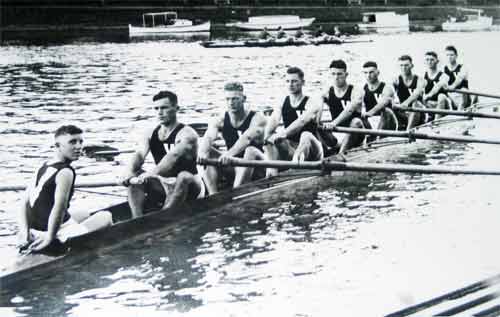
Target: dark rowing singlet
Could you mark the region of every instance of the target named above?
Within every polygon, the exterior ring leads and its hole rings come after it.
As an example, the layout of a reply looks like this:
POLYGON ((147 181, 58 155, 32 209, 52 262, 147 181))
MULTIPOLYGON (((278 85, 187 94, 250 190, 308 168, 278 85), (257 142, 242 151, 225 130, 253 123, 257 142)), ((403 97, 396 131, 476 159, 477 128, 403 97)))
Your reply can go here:
MULTIPOLYGON (((168 152, 170 150, 175 146, 176 136, 186 125, 179 123, 164 142, 160 141, 158 136, 158 132, 161 127, 161 124, 157 126, 153 132, 149 142, 151 152, 153 157, 156 164, 158 164, 168 152)), ((187 160, 183 158, 178 161, 175 166, 168 174, 162 176, 169 177, 176 177, 181 171, 185 171, 189 172, 194 175, 197 174, 196 161, 195 159, 191 160, 187 160)))
MULTIPOLYGON (((433 89, 434 85, 438 83, 440 79, 440 78, 443 74, 443 72, 439 71, 436 76, 432 79, 429 76, 427 72, 425 72, 424 78, 426 81, 425 92, 426 94, 430 92, 433 89)), ((442 88, 428 100, 437 101, 439 93, 446 93, 446 91, 442 88)))
MULTIPOLYGON (((74 169, 67 163, 61 162, 50 164, 44 163, 38 170, 36 174, 36 179, 35 186, 29 194, 29 206, 30 204, 29 216, 30 222, 29 227, 37 230, 44 231, 48 231, 48 222, 50 214, 54 205, 56 184, 55 180, 59 171, 65 168, 69 168, 73 173, 73 183, 70 190, 67 209, 69 207, 69 203, 74 192, 74 183, 76 176, 74 169)), ((61 222, 63 223, 70 219, 68 212, 65 213, 61 222)))
MULTIPOLYGON (((410 97, 413 92, 417 87, 418 77, 417 75, 414 75, 413 79, 410 85, 411 86, 406 86, 403 79, 401 75, 398 78, 398 82, 394 86, 397 95, 400 102, 401 103, 402 103, 410 97)), ((419 96, 418 100, 422 101, 422 96, 419 96)))
MULTIPOLYGON (((289 126, 306 110, 305 107, 309 99, 308 95, 304 97, 298 107, 294 108, 291 105, 289 96, 287 96, 284 101, 282 107, 282 114, 283 122, 286 129, 289 126)), ((308 122, 300 131, 295 134, 288 137, 288 139, 298 142, 300 141, 300 136, 303 131, 307 131, 315 134, 317 126, 314 122, 308 122)))
MULTIPOLYGON (((328 95, 328 98, 324 98, 324 102, 328 105, 331 115, 332 121, 338 117, 347 106, 351 103, 351 99, 352 95, 353 85, 349 85, 344 95, 340 98, 335 95, 334 87, 330 87, 328 95)), ((359 112, 354 112, 351 117, 340 124, 340 126, 349 126, 352 119, 356 117, 360 118, 361 117, 359 112)))
MULTIPOLYGON (((449 80, 448 84, 450 85, 454 83, 456 79, 457 76, 461 70, 462 66, 462 64, 458 64, 454 70, 453 71, 451 71, 447 64, 444 68, 444 73, 448 75, 450 79, 449 80)), ((469 84, 467 79, 465 79, 455 88, 458 89, 465 88, 469 88, 469 84)))
MULTIPOLYGON (((226 112, 224 117, 224 121, 222 131, 222 135, 226 145, 227 149, 229 149, 237 142, 239 138, 249 127, 252 119, 256 113, 255 111, 250 111, 247 116, 243 122, 238 128, 234 128, 230 120, 229 114, 226 112)), ((261 149, 261 145, 254 144, 253 141, 250 145, 261 149)), ((236 155, 238 157, 243 157, 244 150, 236 155)))
POLYGON ((364 96, 363 100, 365 107, 365 111, 369 111, 378 104, 378 101, 385 87, 385 83, 381 82, 377 88, 373 91, 369 89, 368 84, 365 84, 364 89, 364 96))

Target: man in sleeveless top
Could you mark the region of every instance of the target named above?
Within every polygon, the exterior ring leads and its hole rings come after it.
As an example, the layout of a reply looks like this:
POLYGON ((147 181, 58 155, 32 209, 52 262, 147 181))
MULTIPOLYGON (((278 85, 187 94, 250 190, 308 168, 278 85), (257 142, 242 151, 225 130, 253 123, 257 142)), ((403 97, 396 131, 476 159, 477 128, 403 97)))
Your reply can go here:
MULTIPOLYGON (((362 101, 363 93, 359 88, 352 85, 347 82, 347 64, 342 60, 333 60, 330 65, 330 75, 332 81, 326 92, 322 95, 323 102, 328 108, 330 112, 332 122, 326 123, 323 125, 327 130, 337 126, 357 128, 365 128, 361 119, 362 101)), ((362 144, 365 136, 358 134, 346 134, 343 139, 339 152, 344 153, 349 149, 358 146, 362 144)))
POLYGON ((170 91, 161 91, 153 97, 153 108, 156 112, 160 123, 152 128, 148 129, 140 141, 128 165, 121 183, 128 187, 129 203, 134 217, 138 217, 149 211, 156 210, 163 210, 177 206, 185 201, 205 197, 206 190, 201 177, 198 173, 196 164, 198 145, 198 135, 194 129, 189 126, 179 122, 176 114, 179 109, 177 95, 170 91), (149 152, 151 152, 156 165, 153 169, 147 172, 143 171, 142 167, 149 152))
MULTIPOLYGON (((444 73, 449 76, 448 89, 452 89, 469 90, 468 72, 464 65, 457 63, 457 56, 458 54, 456 48, 453 46, 446 46, 445 51, 447 58, 447 65, 444 66, 444 73)), ((453 103, 459 110, 463 110, 471 105, 471 100, 470 95, 458 93, 451 92, 447 94, 453 102, 453 103)))
MULTIPOLYGON (((397 78, 393 80, 393 84, 396 94, 398 100, 394 102, 401 107, 406 108, 414 107, 415 108, 424 108, 422 97, 425 87, 425 80, 412 73, 413 66, 412 59, 409 55, 402 55, 398 59, 400 70, 400 74, 397 78)), ((395 113, 398 119, 398 130, 410 130, 419 124, 424 122, 423 120, 424 116, 422 114, 414 112, 407 112, 400 110, 394 110, 395 113)))
POLYGON ((112 225, 112 215, 107 211, 101 211, 91 215, 85 212, 69 214, 68 209, 73 194, 76 175, 71 163, 80 157, 83 141, 82 130, 74 125, 65 125, 57 129, 55 133, 55 157, 42 165, 37 171, 33 180, 26 189, 21 210, 20 219, 19 246, 21 250, 34 251, 41 251, 58 243, 64 243, 67 239, 112 225))
MULTIPOLYGON (((433 108, 445 110, 452 110, 452 105, 451 101, 448 97, 446 91, 449 78, 444 72, 438 70, 438 57, 436 53, 432 51, 430 51, 425 54, 425 61, 427 68, 424 77, 426 84, 423 97, 424 104, 429 108, 433 108)), ((435 115, 436 120, 441 117, 441 115, 435 115)), ((431 118, 434 116, 428 116, 431 118)))
POLYGON ((396 130, 398 122, 396 117, 391 108, 394 97, 394 89, 391 84, 387 85, 386 83, 379 80, 379 76, 380 72, 377 63, 368 60, 363 66, 363 72, 365 76, 366 83, 363 89, 363 100, 364 110, 361 116, 363 123, 366 128, 372 128, 374 125, 369 121, 375 116, 379 116, 378 124, 374 127, 378 129, 396 130))
MULTIPOLYGON (((264 158, 262 150, 264 129, 266 122, 264 115, 260 113, 248 109, 245 104, 246 97, 243 91, 243 85, 238 82, 229 82, 224 87, 224 92, 227 110, 210 122, 204 136, 201 141, 199 155, 200 158, 218 158, 221 164, 227 164, 231 159, 235 157, 253 160, 258 160, 264 158), (220 134, 225 142, 227 151, 222 152, 213 147, 215 141, 220 134)), ((233 187, 237 187, 257 177, 254 173, 254 169, 246 167, 232 167, 228 166, 221 168, 214 166, 206 166, 204 179, 210 194, 216 193, 218 189, 219 176, 223 173, 227 180, 232 181, 233 187)))
MULTIPOLYGON (((302 89, 305 82, 303 70, 294 66, 287 69, 286 80, 288 86, 289 94, 285 99, 283 103, 275 107, 267 123, 264 134, 264 139, 266 140, 265 153, 267 158, 273 160, 291 160, 295 161, 316 160, 322 160, 324 155, 322 145, 317 136, 317 129, 322 110, 320 103, 309 103, 309 97, 304 95, 302 89), (281 120, 283 118, 284 129, 276 131, 281 120)), ((278 169, 267 169, 266 176, 268 177, 278 174, 278 169)))

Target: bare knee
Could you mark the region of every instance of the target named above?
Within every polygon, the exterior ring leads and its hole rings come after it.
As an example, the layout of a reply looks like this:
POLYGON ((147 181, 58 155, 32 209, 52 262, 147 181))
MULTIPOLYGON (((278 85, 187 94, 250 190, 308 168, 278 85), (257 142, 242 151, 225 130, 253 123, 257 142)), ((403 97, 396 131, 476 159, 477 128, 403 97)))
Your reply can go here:
POLYGON ((361 119, 357 118, 355 118, 351 121, 350 126, 350 127, 355 128, 361 128, 363 127, 363 123, 361 119))
POLYGON ((177 175, 176 179, 176 183, 180 185, 188 185, 193 181, 193 177, 195 177, 190 173, 186 171, 182 171, 177 175))
POLYGON ((114 223, 113 222, 112 213, 108 211, 101 211, 97 213, 92 217, 98 218, 97 219, 97 220, 101 226, 105 227, 110 226, 114 223))
POLYGON ((260 155, 260 151, 256 148, 252 146, 250 146, 246 148, 244 154, 244 159, 246 159, 251 160, 259 157, 260 155))

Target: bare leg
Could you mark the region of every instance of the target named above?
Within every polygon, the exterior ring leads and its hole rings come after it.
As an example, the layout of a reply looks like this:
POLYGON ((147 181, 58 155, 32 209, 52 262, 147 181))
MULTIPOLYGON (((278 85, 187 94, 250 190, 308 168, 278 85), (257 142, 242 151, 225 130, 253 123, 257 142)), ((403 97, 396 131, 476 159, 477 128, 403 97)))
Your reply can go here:
MULTIPOLYGON (((218 185, 219 173, 219 168, 216 166, 206 166, 203 178, 207 187, 208 191, 210 195, 214 194, 218 192, 217 183, 218 185)), ((209 157, 212 158, 216 159, 220 157, 221 153, 217 150, 213 149, 211 149, 209 157)))
POLYGON ((107 211, 99 211, 91 216, 84 220, 84 221, 80 223, 87 228, 90 232, 93 231, 99 230, 99 229, 111 226, 113 224, 111 212, 107 211))
POLYGON ((131 210, 133 218, 139 217, 143 215, 144 208, 143 208, 146 196, 145 193, 144 186, 142 185, 130 185, 127 190, 128 192, 128 200, 131 210))
MULTIPOLYGON (((407 131, 409 131, 413 128, 418 125, 421 120, 421 116, 424 114, 414 112, 410 112, 410 113, 408 116, 408 120, 407 131)), ((414 102, 412 105, 412 107, 419 108, 425 108, 422 103, 418 102, 414 102)))
POLYGON ((190 191, 195 191, 199 193, 201 190, 200 184, 194 180, 195 176, 189 172, 183 171, 178 174, 173 190, 170 195, 163 209, 166 209, 177 206, 183 202, 187 200, 190 191))
MULTIPOLYGON (((438 96, 437 107, 435 108, 443 110, 448 110, 451 108, 451 104, 450 106, 449 101, 447 96, 443 94, 439 94, 438 96)), ((443 117, 443 115, 436 115, 436 119, 439 119, 443 117)))
MULTIPOLYGON (((264 146, 264 149, 265 159, 272 160, 278 160, 279 158, 279 152, 277 146, 277 145, 272 144, 268 144, 264 146)), ((278 174, 278 169, 276 168, 267 168, 266 171, 266 178, 268 178, 274 176, 278 174)))
POLYGON ((320 160, 324 158, 323 148, 320 142, 312 133, 305 131, 301 135, 299 144, 293 156, 293 161, 318 160, 320 160))
MULTIPOLYGON (((235 188, 241 185, 250 181, 254 172, 254 168, 246 167, 235 167, 235 177, 233 187, 235 188)), ((244 159, 251 160, 265 160, 265 155, 258 149, 252 146, 250 146, 245 149, 244 159)))
MULTIPOLYGON (((342 143, 339 153, 343 154, 344 153, 351 148, 358 145, 359 144, 361 144, 365 136, 364 135, 349 133, 351 134, 347 134, 342 143)), ((364 126, 360 118, 353 118, 350 124, 350 127, 355 128, 363 128, 364 126)))

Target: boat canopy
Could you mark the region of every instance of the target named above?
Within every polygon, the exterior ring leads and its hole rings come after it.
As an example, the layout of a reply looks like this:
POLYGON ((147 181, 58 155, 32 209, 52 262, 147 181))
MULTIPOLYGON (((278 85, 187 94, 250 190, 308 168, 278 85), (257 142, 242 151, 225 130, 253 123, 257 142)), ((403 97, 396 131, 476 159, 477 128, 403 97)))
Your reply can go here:
POLYGON ((163 17, 164 23, 164 24, 168 25, 170 24, 174 24, 175 20, 177 20, 177 12, 171 11, 165 11, 167 12, 163 12, 145 13, 143 15, 143 26, 146 27, 146 17, 151 17, 152 21, 152 27, 156 26, 155 25, 155 17, 163 17))
POLYGON ((478 15, 484 12, 484 10, 482 9, 478 9, 468 8, 458 7, 457 9, 458 11, 471 12, 477 13, 478 15))

